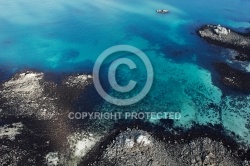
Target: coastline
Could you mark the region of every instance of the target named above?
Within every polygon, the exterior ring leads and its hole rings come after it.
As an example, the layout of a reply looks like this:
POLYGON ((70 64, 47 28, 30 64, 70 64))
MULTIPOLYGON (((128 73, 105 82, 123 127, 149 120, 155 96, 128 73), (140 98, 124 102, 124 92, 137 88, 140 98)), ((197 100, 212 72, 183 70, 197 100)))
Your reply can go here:
MULTIPOLYGON (((69 120, 66 113, 75 109, 71 105, 73 101, 83 100, 81 95, 89 89, 88 84, 92 82, 86 82, 86 86, 79 86, 88 79, 85 74, 80 75, 64 76, 60 84, 49 83, 49 79, 43 79, 47 77, 40 73, 31 71, 27 71, 23 73, 17 73, 13 78, 6 82, 2 88, 7 91, 18 89, 18 92, 22 92, 22 88, 26 89, 31 85, 25 81, 32 82, 36 82, 37 87, 35 92, 40 93, 37 89, 44 90, 41 94, 45 95, 50 93, 54 95, 56 103, 60 103, 63 101, 64 105, 59 112, 52 117, 45 116, 45 119, 32 114, 16 114, 15 108, 13 114, 2 114, 6 111, 1 112, 1 120, 10 120, 4 124, 11 125, 15 123, 22 123, 22 128, 14 140, 10 141, 7 136, 0 140, 1 144, 5 145, 5 141, 9 142, 8 151, 22 139, 22 143, 18 146, 18 150, 22 151, 31 138, 35 145, 38 151, 43 151, 42 156, 38 155, 36 151, 32 153, 33 157, 38 159, 31 160, 34 162, 38 160, 41 164, 45 162, 45 154, 50 158, 57 158, 63 161, 68 160, 73 163, 80 163, 86 165, 94 164, 93 159, 100 160, 102 155, 117 137, 120 134, 127 131, 127 129, 134 130, 140 130, 148 133, 157 140, 158 143, 168 146, 178 146, 180 149, 192 142, 200 143, 204 141, 214 141, 215 144, 221 144, 233 158, 236 163, 248 162, 250 154, 250 149, 246 145, 242 145, 237 142, 236 134, 228 133, 221 125, 210 125, 204 126, 194 123, 192 128, 187 130, 180 128, 173 127, 173 121, 169 120, 164 121, 160 121, 160 124, 150 124, 152 123, 137 120, 125 121, 121 120, 117 122, 102 122, 98 120, 93 121, 89 120, 83 121, 79 121, 69 120), (88 142, 89 146, 80 150, 79 147, 84 142, 88 142), (41 89, 40 85, 52 85, 41 89), (69 143, 66 141, 70 138, 73 142, 69 143), (79 156, 74 156, 80 152, 83 153, 79 156), (41 137, 42 141, 35 142, 41 137), (59 156, 64 154, 64 159, 59 156), (104 126, 104 130, 99 127, 104 126), (81 132, 85 133, 81 137, 81 132), (11 84, 11 89, 8 85, 11 84)), ((23 98, 27 93, 26 92, 22 95, 17 94, 20 103, 30 98, 23 98)), ((12 111, 16 106, 9 105, 12 111)), ((47 111, 50 112, 52 107, 50 105, 47 111)), ((27 145, 26 151, 32 150, 27 145)), ((32 87, 27 89, 33 91, 32 87)), ((40 100, 35 100, 35 102, 40 102, 40 100)), ((35 106, 32 110, 36 110, 35 106)), ((188 153, 186 157, 190 157, 188 153)), ((155 150, 156 154, 159 151, 155 150)), ((51 104, 58 106, 57 104, 51 104)))
POLYGON ((1 11, 0 22, 1 27, 0 46, 0 166, 27 166, 141 166, 250 166, 250 43, 250 22, 249 18, 250 0, 192 1, 101 1, 55 1, 47 0, 42 2, 20 0, 20 2, 4 1, 0 7, 1 11), (97 93, 98 89, 93 84, 92 75, 94 64, 100 64, 100 82, 107 95, 121 99, 126 99, 137 95, 145 84, 147 65, 131 54, 123 51, 114 54, 101 63, 96 60, 108 48, 120 44, 131 45, 143 51, 151 62, 154 70, 154 83, 146 97, 136 104, 124 107, 118 107, 107 102, 97 93), (111 66, 121 58, 128 58, 138 67, 131 70, 125 65, 118 69, 115 75, 118 84, 125 87, 129 80, 136 82, 138 87, 129 93, 121 93, 111 86, 108 76, 112 70, 111 66), (95 113, 132 113, 147 114, 140 118, 123 116, 114 119, 101 116, 96 118, 90 117, 95 113), (156 9, 168 9, 172 14, 161 15, 155 12, 156 9), (155 117, 147 115, 154 112, 164 112, 166 116, 155 117), (179 118, 171 118, 173 111, 180 113, 179 118), (204 31, 203 38, 198 30, 204 31))

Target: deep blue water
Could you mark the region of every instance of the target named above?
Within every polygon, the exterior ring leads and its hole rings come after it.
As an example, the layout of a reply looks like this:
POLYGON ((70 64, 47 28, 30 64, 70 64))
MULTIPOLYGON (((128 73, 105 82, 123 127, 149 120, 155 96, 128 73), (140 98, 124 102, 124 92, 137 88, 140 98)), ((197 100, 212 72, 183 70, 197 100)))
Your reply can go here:
MULTIPOLYGON (((99 105, 95 110, 131 110, 136 111, 140 110, 163 111, 180 110, 184 116, 176 125, 188 127, 195 121, 202 124, 213 123, 220 123, 217 110, 207 108, 208 103, 215 103, 221 107, 223 118, 223 124, 225 128, 238 134, 246 140, 250 140, 250 131, 244 125, 250 122, 246 121, 247 114, 250 110, 250 96, 241 94, 223 95, 223 91, 215 72, 211 64, 216 61, 226 62, 230 58, 227 54, 227 50, 216 46, 209 45, 196 35, 196 29, 205 24, 219 24, 244 32, 250 27, 250 0, 213 0, 209 1, 199 0, 186 1, 170 0, 151 0, 147 1, 137 0, 123 0, 117 1, 113 0, 73 1, 32 1, 25 0, 15 1, 8 1, 0 0, 0 69, 11 74, 23 69, 30 68, 47 72, 69 73, 84 72, 91 72, 96 59, 105 49, 118 44, 125 44, 134 46, 144 51, 152 62, 155 74, 155 79, 152 89, 145 99, 135 105, 124 108, 117 107, 104 102, 99 105), (170 9, 170 13, 165 15, 157 14, 155 9, 170 9), (243 98, 242 102, 237 101, 239 97, 243 98), (235 115, 239 117, 234 119, 235 115), (212 119, 209 115, 213 115, 212 119)), ((116 94, 110 90, 109 94, 116 94)))

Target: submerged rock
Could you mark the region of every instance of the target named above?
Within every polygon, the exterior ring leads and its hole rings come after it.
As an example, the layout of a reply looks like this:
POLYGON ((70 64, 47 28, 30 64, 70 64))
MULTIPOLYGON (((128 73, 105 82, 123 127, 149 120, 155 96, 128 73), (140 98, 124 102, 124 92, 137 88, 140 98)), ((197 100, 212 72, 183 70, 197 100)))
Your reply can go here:
POLYGON ((217 63, 214 65, 217 70, 220 74, 221 76, 221 80, 222 84, 228 87, 232 88, 236 90, 240 90, 246 92, 250 92, 250 75, 232 67, 224 63, 217 63))

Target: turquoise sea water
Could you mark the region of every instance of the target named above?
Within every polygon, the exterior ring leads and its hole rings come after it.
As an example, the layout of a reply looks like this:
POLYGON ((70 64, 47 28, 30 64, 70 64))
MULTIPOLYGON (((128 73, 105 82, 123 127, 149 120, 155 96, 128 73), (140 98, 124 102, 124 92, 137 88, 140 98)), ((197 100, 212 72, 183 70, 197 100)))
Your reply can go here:
MULTIPOLYGON (((117 107, 104 102, 94 108, 99 111, 112 111, 116 110, 129 111, 181 111, 183 117, 175 125, 189 128, 195 122, 202 124, 212 123, 221 124, 228 130, 234 132, 247 142, 250 140, 250 129, 246 127, 250 122, 250 95, 225 93, 222 86, 218 82, 218 77, 211 64, 216 61, 226 62, 228 57, 225 49, 209 45, 196 35, 196 30, 203 24, 220 24, 243 32, 250 27, 250 0, 227 0, 213 1, 195 0, 190 1, 162 0, 151 0, 147 1, 137 0, 124 0, 116 1, 112 0, 72 1, 30 1, 26 0, 14 1, 8 1, 0 0, 0 69, 7 69, 12 73, 25 68, 32 68, 46 72, 51 71, 60 73, 91 72, 96 59, 105 49, 118 44, 125 44, 134 46, 144 51, 152 62, 155 74, 155 79, 152 89, 145 99, 134 105, 127 107, 117 107), (171 12, 165 15, 157 14, 155 9, 167 9, 171 12), (208 106, 212 104, 218 105, 216 109, 208 106)), ((143 82, 144 76, 137 78, 143 82)), ((110 94, 116 94, 111 89, 110 94)))

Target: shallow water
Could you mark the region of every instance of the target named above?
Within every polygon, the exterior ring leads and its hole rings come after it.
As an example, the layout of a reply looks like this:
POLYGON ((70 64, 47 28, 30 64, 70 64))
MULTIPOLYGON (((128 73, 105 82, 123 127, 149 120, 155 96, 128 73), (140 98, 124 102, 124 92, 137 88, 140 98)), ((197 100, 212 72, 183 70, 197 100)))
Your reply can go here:
MULTIPOLYGON (((223 88, 219 83, 211 63, 217 61, 226 61, 226 56, 220 56, 226 52, 225 49, 209 45, 196 35, 196 31, 202 24, 220 24, 244 32, 250 25, 250 0, 236 0, 206 1, 194 0, 190 1, 162 0, 155 1, 151 0, 146 2, 141 0, 124 0, 118 1, 110 0, 104 1, 100 0, 86 1, 53 1, 45 0, 44 2, 23 0, 17 2, 1 0, 0 11, 0 69, 7 69, 11 74, 26 67, 44 71, 75 73, 76 72, 91 72, 95 59, 106 49, 117 44, 125 44, 134 46, 144 51, 152 62, 155 74, 154 84, 149 94, 140 102, 132 106, 120 108, 104 102, 97 106, 96 110, 149 111, 181 111, 183 117, 174 125, 190 127, 193 121, 201 124, 214 123, 222 123, 225 128, 239 135, 246 141, 250 140, 250 129, 245 126, 250 123, 250 96, 241 94, 224 94, 223 88), (169 14, 163 15, 154 12, 159 8, 171 10, 169 14), (210 103, 218 105, 217 109, 208 107, 210 103)), ((139 82, 139 88, 144 84, 139 82)), ((116 94, 111 89, 110 94, 116 94)), ((141 80, 136 78, 143 82, 143 75, 141 80)))

